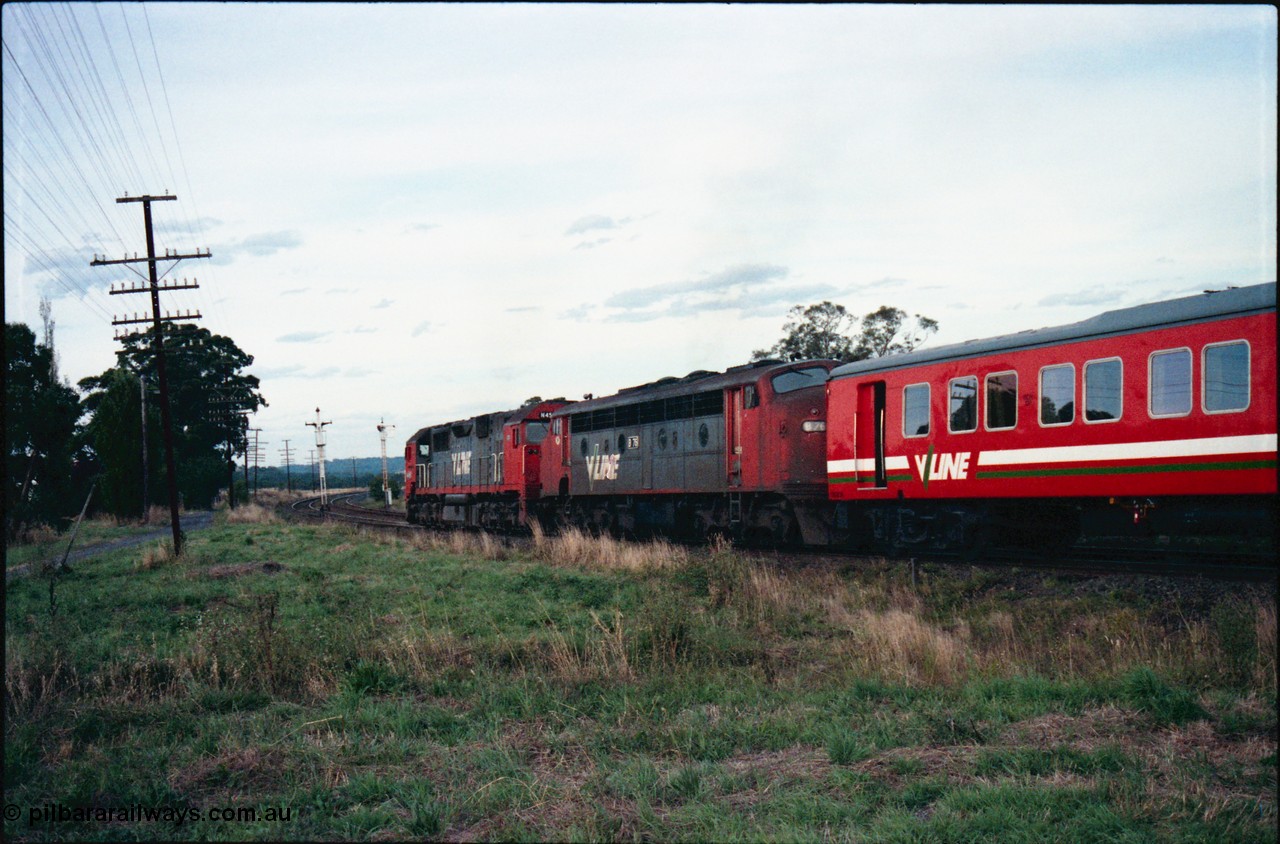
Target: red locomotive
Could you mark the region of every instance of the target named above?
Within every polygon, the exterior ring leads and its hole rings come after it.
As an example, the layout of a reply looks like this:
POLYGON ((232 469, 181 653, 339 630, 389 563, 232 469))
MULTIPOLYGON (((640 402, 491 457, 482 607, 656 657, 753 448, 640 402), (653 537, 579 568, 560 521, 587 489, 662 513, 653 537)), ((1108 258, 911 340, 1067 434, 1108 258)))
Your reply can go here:
POLYGON ((834 371, 828 387, 828 477, 836 541, 872 542, 894 548, 963 546, 988 540, 1037 543, 1066 540, 1123 512, 1128 523, 1162 518, 1161 532, 1191 522, 1228 531, 1272 532, 1277 481, 1276 302, 1274 283, 1112 311, 1078 323, 847 364, 834 371))
POLYGON ((825 449, 824 385, 834 361, 779 362, 763 361, 716 373, 700 371, 623 390, 614 395, 577 403, 554 412, 543 464, 543 488, 558 494, 541 502, 550 521, 618 535, 662 534, 694 539, 723 534, 773 543, 794 541, 817 542, 824 536, 822 512, 826 508, 823 457, 825 449))
POLYGON ((407 518, 412 523, 436 526, 459 526, 509 529, 529 523, 530 509, 541 493, 540 474, 541 451, 552 412, 566 404, 563 399, 530 403, 516 410, 487 414, 418 430, 405 444, 405 495, 407 518))

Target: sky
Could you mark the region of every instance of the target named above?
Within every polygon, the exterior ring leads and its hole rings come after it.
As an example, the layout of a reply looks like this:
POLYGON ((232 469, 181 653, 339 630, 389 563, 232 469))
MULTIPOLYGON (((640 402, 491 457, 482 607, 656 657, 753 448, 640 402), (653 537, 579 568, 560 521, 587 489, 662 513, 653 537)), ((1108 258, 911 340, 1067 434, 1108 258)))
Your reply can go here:
POLYGON ((171 192, 178 200, 154 203, 157 250, 210 250, 212 258, 177 262, 166 279, 197 279, 200 289, 163 294, 167 311, 200 311, 198 323, 250 353, 268 406, 253 417, 268 464, 281 463, 286 439, 297 463, 308 459, 317 407, 328 422, 328 459, 379 454, 378 421, 389 423, 391 455, 419 427, 518 406, 529 397, 604 395, 665 376, 732 367, 779 340, 790 307, 829 300, 862 315, 886 304, 939 321, 933 345, 1076 321, 1113 308, 1276 279, 1277 12, 1273 6, 1119 6, 364 4, 164 4, 7 3, 2 7, 5 319, 40 330, 39 299, 51 298, 61 374, 72 383, 115 364, 112 318, 144 310, 145 296, 109 296, 110 285, 138 279, 125 267, 89 267, 94 255, 146 254, 140 205, 115 198, 171 192))

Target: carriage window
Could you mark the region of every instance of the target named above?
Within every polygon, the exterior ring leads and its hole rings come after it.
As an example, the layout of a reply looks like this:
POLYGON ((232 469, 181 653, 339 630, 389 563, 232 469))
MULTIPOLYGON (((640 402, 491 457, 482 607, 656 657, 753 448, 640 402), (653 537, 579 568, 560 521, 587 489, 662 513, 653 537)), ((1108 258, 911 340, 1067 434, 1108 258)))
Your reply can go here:
POLYGON ((1154 417, 1184 416, 1190 413, 1191 407, 1192 362, 1190 349, 1183 348, 1152 353, 1149 359, 1149 414, 1154 417))
POLYGON ((1018 380, 1016 371, 998 374, 988 375, 986 379, 986 429, 991 430, 1013 429, 1016 425, 1017 417, 1017 384, 1018 380))
POLYGON ((1040 422, 1042 426, 1064 425, 1074 421, 1074 399, 1075 371, 1073 365, 1064 364, 1045 367, 1040 371, 1040 422))
POLYGON ((909 437, 929 435, 930 425, 929 403, 930 397, 930 386, 926 383, 905 386, 903 393, 903 436, 909 437))
POLYGON ((1123 378, 1122 363, 1118 358, 1086 363, 1084 370, 1085 422, 1116 421, 1121 417, 1123 405, 1123 378))
POLYGON ((547 424, 544 422, 529 422, 526 427, 526 442, 533 444, 541 443, 545 438, 547 434, 547 424))
POLYGON ((1245 341, 1237 341, 1206 346, 1203 351, 1203 387, 1202 394, 1203 410, 1207 413, 1237 412, 1247 409, 1250 403, 1250 348, 1245 341))
POLYGON ((962 378, 952 379, 949 383, 949 429, 951 433, 970 432, 977 428, 977 376, 968 376, 962 378))
POLYGON ((747 409, 756 408, 759 404, 759 400, 757 391, 755 385, 746 385, 743 389, 743 407, 747 409))

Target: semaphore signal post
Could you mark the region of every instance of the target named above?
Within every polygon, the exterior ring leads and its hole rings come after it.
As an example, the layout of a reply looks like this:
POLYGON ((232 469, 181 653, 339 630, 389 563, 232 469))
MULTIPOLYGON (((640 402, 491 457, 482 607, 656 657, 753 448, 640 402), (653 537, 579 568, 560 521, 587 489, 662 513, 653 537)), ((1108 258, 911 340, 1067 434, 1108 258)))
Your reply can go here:
MULTIPOLYGON (((164 351, 163 323, 167 321, 197 319, 202 317, 200 313, 162 314, 159 299, 160 292, 199 288, 196 282, 160 284, 157 268, 157 261, 179 261, 189 258, 208 258, 212 254, 207 250, 186 255, 168 249, 163 256, 157 256, 154 243, 151 203, 155 201, 170 201, 178 199, 175 195, 139 196, 116 198, 117 203, 141 202, 143 206, 147 253, 145 257, 132 256, 121 259, 108 259, 95 255, 89 266, 144 263, 148 265, 148 284, 112 287, 111 295, 138 293, 150 293, 152 315, 114 318, 113 326, 151 323, 153 327, 152 349, 156 360, 167 471, 167 482, 174 550, 175 557, 182 553, 182 534, 179 521, 179 509, 170 406, 164 351)), ((117 334, 116 340, 129 335, 117 334)))

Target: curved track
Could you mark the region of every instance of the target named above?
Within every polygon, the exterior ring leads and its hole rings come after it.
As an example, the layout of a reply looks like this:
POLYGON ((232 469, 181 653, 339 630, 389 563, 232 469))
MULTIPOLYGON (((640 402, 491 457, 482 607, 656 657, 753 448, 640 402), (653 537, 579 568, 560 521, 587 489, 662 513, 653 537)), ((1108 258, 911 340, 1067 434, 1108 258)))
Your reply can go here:
POLYGON ((408 523, 402 513, 395 511, 376 510, 360 506, 354 502, 367 499, 367 494, 363 492, 331 495, 327 506, 322 508, 319 497, 302 499, 290 505, 289 510, 292 515, 304 518, 327 521, 335 521, 363 526, 394 530, 419 531, 421 527, 408 523))

